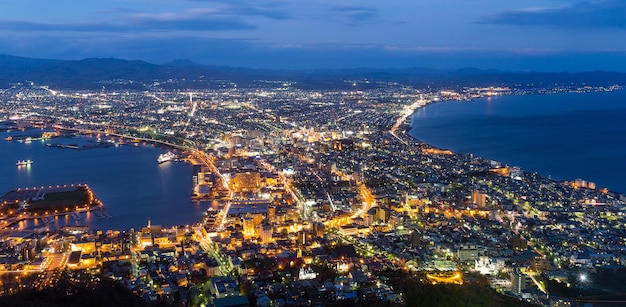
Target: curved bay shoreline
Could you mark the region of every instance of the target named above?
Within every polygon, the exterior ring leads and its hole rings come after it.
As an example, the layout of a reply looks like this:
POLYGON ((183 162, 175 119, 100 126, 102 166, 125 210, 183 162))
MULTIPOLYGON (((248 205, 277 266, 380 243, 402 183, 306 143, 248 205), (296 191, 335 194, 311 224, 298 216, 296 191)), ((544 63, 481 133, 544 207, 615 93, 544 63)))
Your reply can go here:
MULTIPOLYGON (((480 121, 474 118, 470 120, 462 118, 466 115, 460 115, 461 111, 451 109, 458 109, 460 105, 466 111, 468 105, 490 101, 491 104, 498 103, 502 104, 509 103, 520 103, 517 101, 508 101, 513 99, 522 99, 530 101, 529 99, 537 98, 543 102, 551 97, 565 97, 562 95, 574 95, 576 97, 584 97, 584 95, 596 95, 599 93, 616 93, 626 100, 626 92, 620 87, 613 90, 601 90, 583 93, 574 91, 542 94, 540 93, 504 95, 495 97, 493 101, 489 100, 493 97, 481 97, 467 101, 452 100, 428 101, 425 105, 416 107, 412 113, 405 118, 403 123, 402 132, 412 139, 416 141, 437 149, 441 149, 450 150, 456 154, 470 154, 478 158, 489 161, 494 161, 504 165, 521 167, 523 169, 540 175, 556 182, 573 181, 580 178, 601 182, 605 180, 599 179, 598 175, 591 179, 583 172, 569 171, 571 169, 579 168, 583 165, 588 165, 587 168, 597 168, 592 165, 595 159, 589 159, 587 164, 581 163, 567 165, 568 170, 567 175, 559 173, 555 176, 549 169, 569 159, 569 155, 565 157, 559 157, 558 164, 553 161, 545 161, 540 163, 533 163, 542 158, 537 152, 515 153, 507 155, 500 152, 491 152, 485 153, 485 148, 495 151, 493 148, 497 148, 502 145, 493 146, 494 140, 490 139, 484 145, 475 139, 483 136, 470 134, 469 132, 465 132, 471 140, 459 139, 459 136, 448 130, 468 128, 469 122, 477 127, 480 121), (424 119, 428 122, 423 130, 417 130, 423 128, 416 124, 419 119, 424 119), (427 110, 432 111, 434 105, 439 109, 435 111, 436 117, 429 113, 430 118, 425 114, 427 110), (455 121, 453 129, 444 125, 453 121, 453 119, 459 119, 460 124, 455 121), (451 115, 447 118, 443 111, 449 111, 456 114, 451 115), (441 141, 441 135, 445 135, 447 143, 441 141), (436 125, 432 125, 435 120, 441 121, 436 125), (444 109, 440 106, 448 104, 444 109), (479 150, 467 149, 471 147, 479 150), (506 98, 507 101, 500 101, 498 99, 502 100, 506 98)), ((520 122, 524 120, 524 116, 542 118, 556 117, 552 112, 558 109, 560 101, 556 101, 555 105, 548 106, 550 109, 547 115, 534 111, 529 114, 520 117, 516 117, 510 114, 499 114, 501 113, 489 114, 494 118, 496 118, 501 121, 512 118, 520 118, 520 122)), ((611 179, 617 179, 620 184, 600 184, 597 189, 605 188, 609 189, 612 193, 620 194, 624 193, 623 181, 619 181, 619 177, 613 175, 611 179)), ((487 132, 491 135, 483 138, 490 138, 501 137, 508 132, 498 130, 498 133, 487 132), (494 136, 494 134, 503 134, 499 135, 494 136)), ((588 116, 577 110, 567 110, 567 112, 580 112, 579 116, 588 116)), ((606 111, 602 107, 598 110, 585 110, 585 112, 606 111)), ((592 106, 594 97, 588 97, 592 106)), ((585 157, 584 153, 577 153, 583 158, 585 157)), ((466 114, 470 117, 476 114, 466 114)), ((469 127, 469 131, 476 128, 469 127)), ((479 110, 481 105, 476 106, 479 110)), ((620 106, 620 111, 624 107, 620 106)), ((504 128, 500 126, 495 128, 504 128)), ((512 151, 512 149, 506 149, 512 151)))

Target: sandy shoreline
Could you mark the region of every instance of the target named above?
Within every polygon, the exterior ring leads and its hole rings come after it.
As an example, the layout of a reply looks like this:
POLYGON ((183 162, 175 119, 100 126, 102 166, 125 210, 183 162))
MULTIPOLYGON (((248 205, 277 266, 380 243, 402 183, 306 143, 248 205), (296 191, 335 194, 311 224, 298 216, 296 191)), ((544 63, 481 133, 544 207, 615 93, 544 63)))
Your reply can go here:
MULTIPOLYGON (((494 161, 503 165, 512 166, 511 164, 503 162, 497 159, 487 158, 471 152, 462 153, 448 148, 437 146, 417 137, 410 132, 415 128, 413 124, 414 117, 420 109, 439 103, 446 102, 473 102, 480 99, 489 98, 486 96, 475 98, 468 101, 454 100, 435 100, 437 101, 428 100, 425 104, 415 107, 409 116, 403 116, 403 124, 399 126, 396 133, 404 134, 416 142, 434 149, 444 150, 448 150, 457 155, 471 154, 475 158, 485 160, 494 161), (406 122, 410 117, 410 122, 406 122)), ((572 91, 553 93, 530 93, 522 95, 520 94, 500 95, 503 96, 531 96, 535 95, 540 96, 557 94, 578 93, 582 94, 586 93, 607 92, 622 91, 625 89, 620 87, 612 90, 599 90, 584 92, 572 91)), ((552 179, 551 176, 547 176, 540 170, 538 171, 528 171, 531 173, 538 175, 544 179, 559 183, 574 180, 574 178, 562 179, 552 179)), ((611 193, 622 194, 620 191, 609 190, 611 193)))

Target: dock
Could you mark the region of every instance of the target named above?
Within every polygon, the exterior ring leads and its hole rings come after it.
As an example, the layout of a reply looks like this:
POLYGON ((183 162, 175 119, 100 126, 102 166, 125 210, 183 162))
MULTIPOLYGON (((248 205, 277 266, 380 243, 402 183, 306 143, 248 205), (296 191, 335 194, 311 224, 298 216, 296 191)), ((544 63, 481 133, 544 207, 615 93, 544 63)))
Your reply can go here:
POLYGON ((101 202, 95 198, 90 188, 86 185, 64 185, 64 186, 33 188, 21 188, 9 192, 0 198, 0 210, 3 214, 0 217, 0 229, 8 228, 15 224, 25 220, 40 219, 46 224, 53 220, 57 216, 68 216, 77 222, 85 218, 81 213, 93 212, 96 218, 101 219, 108 218, 112 218, 112 216, 101 202))

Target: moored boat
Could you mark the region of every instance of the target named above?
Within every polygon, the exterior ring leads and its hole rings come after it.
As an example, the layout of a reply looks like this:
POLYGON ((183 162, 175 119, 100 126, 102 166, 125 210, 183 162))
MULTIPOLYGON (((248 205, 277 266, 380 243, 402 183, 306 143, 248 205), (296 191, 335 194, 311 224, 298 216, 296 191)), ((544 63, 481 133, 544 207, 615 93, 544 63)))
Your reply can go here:
POLYGON ((159 155, 160 156, 156 159, 159 164, 162 163, 169 161, 175 160, 177 158, 176 154, 173 153, 168 151, 167 153, 159 155))
POLYGON ((31 164, 34 162, 31 160, 19 160, 16 162, 16 166, 26 166, 31 164))

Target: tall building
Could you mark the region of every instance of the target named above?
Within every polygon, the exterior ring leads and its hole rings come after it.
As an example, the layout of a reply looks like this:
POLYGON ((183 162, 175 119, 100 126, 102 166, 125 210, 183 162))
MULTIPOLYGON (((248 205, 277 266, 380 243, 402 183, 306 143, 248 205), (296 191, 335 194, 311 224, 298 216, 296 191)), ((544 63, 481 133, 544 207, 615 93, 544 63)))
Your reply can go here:
POLYGON ((199 181, 198 180, 198 174, 202 172, 202 165, 194 164, 192 167, 192 180, 194 185, 198 185, 199 181))
POLYGON ((251 239, 255 237, 255 230, 254 219, 251 217, 247 216, 243 218, 243 233, 244 239, 251 239))
POLYGON ((521 293, 526 287, 526 276, 517 268, 515 268, 510 274, 512 291, 515 293, 521 293))
POLYGON ((276 215, 276 207, 272 205, 269 205, 267 211, 267 220, 271 223, 275 223, 276 215))
POLYGON ((476 190, 474 190, 472 194, 472 202, 481 208, 486 206, 486 197, 487 195, 476 190))
POLYGON ((376 210, 376 219, 374 219, 378 222, 385 223, 387 222, 389 217, 389 213, 386 209, 379 207, 377 207, 376 210))
POLYGON ((260 227, 260 237, 261 241, 263 244, 267 244, 272 242, 272 238, 273 228, 271 225, 267 224, 262 224, 260 227))
POLYGON ((313 235, 316 237, 323 237, 325 232, 325 226, 323 223, 319 222, 314 222, 312 226, 313 230, 313 235))
POLYGON ((307 233, 303 230, 302 230, 297 233, 298 237, 297 238, 297 242, 298 246, 305 246, 307 241, 306 238, 307 233))

